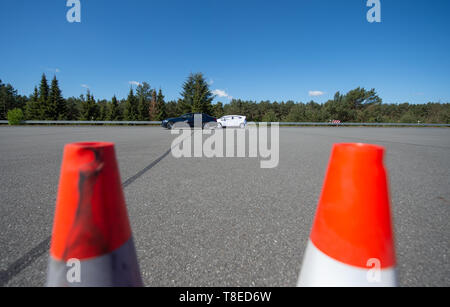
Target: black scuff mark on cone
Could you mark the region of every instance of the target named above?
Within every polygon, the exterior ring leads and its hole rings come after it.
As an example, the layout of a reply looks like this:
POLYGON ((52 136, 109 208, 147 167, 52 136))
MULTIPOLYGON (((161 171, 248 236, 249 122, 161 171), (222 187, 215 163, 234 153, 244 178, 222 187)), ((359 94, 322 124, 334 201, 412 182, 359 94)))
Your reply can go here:
POLYGON ((88 244, 94 246, 102 255, 108 253, 108 247, 105 243, 105 239, 103 235, 93 223, 93 215, 92 211, 93 207, 92 199, 95 185, 99 176, 104 168, 103 154, 103 150, 96 148, 83 148, 82 150, 92 151, 94 154, 94 160, 84 165, 80 166, 78 187, 79 199, 76 213, 74 221, 68 236, 67 244, 63 254, 63 260, 67 261, 71 252, 76 249, 79 245, 85 245, 87 240, 88 244))

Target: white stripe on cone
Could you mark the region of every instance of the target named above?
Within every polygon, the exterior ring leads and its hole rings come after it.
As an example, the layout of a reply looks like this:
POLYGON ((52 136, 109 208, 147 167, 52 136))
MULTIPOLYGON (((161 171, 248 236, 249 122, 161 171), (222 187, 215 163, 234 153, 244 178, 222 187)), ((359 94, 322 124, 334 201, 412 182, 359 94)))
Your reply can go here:
POLYGON ((51 255, 49 261, 48 268, 47 287, 139 287, 143 286, 134 245, 133 237, 126 242, 120 248, 108 254, 88 259, 81 260, 80 265, 79 280, 73 281, 69 278, 73 269, 66 262, 55 260, 51 255))
POLYGON ((305 254, 297 286, 302 287, 393 287, 397 286, 396 275, 395 268, 379 269, 373 267, 369 265, 367 269, 357 267, 346 264, 336 260, 330 257, 321 251, 309 240, 305 254))

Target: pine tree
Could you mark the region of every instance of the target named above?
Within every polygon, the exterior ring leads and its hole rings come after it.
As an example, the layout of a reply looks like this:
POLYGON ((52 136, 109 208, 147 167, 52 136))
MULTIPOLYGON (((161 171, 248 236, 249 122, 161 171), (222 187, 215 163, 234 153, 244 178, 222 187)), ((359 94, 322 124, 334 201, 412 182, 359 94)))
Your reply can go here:
POLYGON ((86 99, 82 96, 81 110, 80 115, 80 119, 84 121, 92 121, 97 119, 99 115, 98 105, 96 104, 95 99, 93 95, 92 96, 89 90, 87 92, 86 99))
POLYGON ((59 88, 58 81, 55 76, 52 81, 49 96, 48 102, 46 110, 46 119, 55 120, 65 120, 67 116, 67 108, 66 103, 63 97, 59 88))
POLYGON ((90 91, 88 90, 86 95, 86 99, 82 94, 81 97, 81 105, 80 116, 80 120, 85 121, 90 120, 90 109, 89 105, 90 99, 90 91))
POLYGON ((17 90, 15 90, 11 84, 3 84, 1 80, 0 81, 0 119, 6 119, 8 111, 15 108, 21 108, 19 100, 20 96, 17 95, 17 90))
POLYGON ((168 118, 173 117, 175 117, 179 115, 180 113, 178 109, 178 102, 173 100, 166 103, 165 107, 167 115, 168 118))
POLYGON ((38 100, 40 113, 39 118, 41 120, 46 120, 48 102, 49 100, 49 88, 47 80, 45 74, 43 74, 41 80, 39 91, 39 98, 38 100))
POLYGON ((167 118, 166 105, 165 106, 164 96, 161 89, 159 89, 158 95, 156 101, 157 99, 157 109, 158 111, 156 119, 160 121, 161 121, 167 118))
POLYGON ((40 120, 40 114, 41 116, 38 99, 39 101, 39 92, 37 88, 35 86, 33 96, 32 94, 30 98, 26 105, 25 110, 25 115, 27 120, 40 120))
POLYGON ((224 115, 224 111, 222 102, 219 102, 213 106, 213 116, 216 116, 214 117, 219 118, 223 116, 224 115))
POLYGON ((71 97, 66 100, 67 112, 67 117, 66 119, 70 121, 77 120, 80 118, 80 112, 81 104, 82 100, 74 97, 71 97))
POLYGON ((192 112, 193 99, 194 87, 194 81, 192 73, 188 78, 183 85, 183 92, 181 93, 182 97, 178 102, 178 108, 180 113, 185 113, 192 112))
POLYGON ((192 112, 207 113, 211 113, 212 109, 212 102, 214 97, 210 91, 209 86, 204 77, 202 73, 197 73, 195 74, 191 74, 186 81, 183 86, 182 99, 181 110, 184 112, 192 112))
POLYGON ((140 121, 145 121, 149 120, 149 107, 152 94, 153 91, 150 86, 147 82, 144 82, 138 86, 136 90, 136 98, 138 102, 137 111, 138 109, 138 114, 137 119, 140 121))
POLYGON ((194 83, 193 101, 192 108, 192 112, 197 113, 203 112, 203 106, 202 95, 201 84, 197 83, 194 83))
POLYGON ((141 96, 137 99, 139 99, 138 104, 138 120, 140 121, 144 121, 149 120, 149 112, 148 114, 149 105, 148 100, 143 96, 141 96))
POLYGON ((2 120, 6 119, 7 115, 7 106, 5 100, 4 102, 3 93, 4 83, 3 85, 1 78, 0 80, 0 120, 2 120))
POLYGON ((98 104, 95 99, 93 94, 91 94, 91 100, 89 106, 90 104, 91 112, 91 120, 97 120, 100 116, 100 108, 98 104))
POLYGON ((153 90, 152 90, 150 85, 146 82, 142 82, 141 85, 140 83, 136 89, 136 95, 135 95, 138 99, 142 97, 146 100, 149 101, 150 101, 152 94, 153 90))
POLYGON ((125 103, 124 118, 124 120, 129 121, 136 121, 138 116, 137 104, 133 89, 131 88, 127 99, 125 103))
POLYGON ((108 103, 106 100, 102 100, 97 103, 99 112, 97 118, 98 121, 103 121, 107 119, 108 111, 108 103))
POLYGON ((109 111, 107 116, 107 120, 111 121, 115 121, 120 120, 120 115, 118 102, 116 96, 113 96, 111 103, 109 106, 109 111))
POLYGON ((156 91, 153 91, 152 93, 152 97, 150 103, 148 111, 150 121, 155 121, 157 118, 158 113, 157 104, 157 100, 156 91))

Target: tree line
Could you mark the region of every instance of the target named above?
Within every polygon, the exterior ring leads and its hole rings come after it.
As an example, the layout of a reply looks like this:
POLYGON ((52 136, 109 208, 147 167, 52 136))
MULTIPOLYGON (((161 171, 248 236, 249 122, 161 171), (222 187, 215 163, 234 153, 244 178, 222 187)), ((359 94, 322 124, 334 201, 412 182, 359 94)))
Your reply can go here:
POLYGON ((160 120, 166 118, 164 96, 161 90, 152 89, 148 83, 144 82, 137 87, 136 90, 130 89, 127 99, 118 100, 114 95, 111 100, 96 100, 93 94, 88 89, 86 94, 83 94, 78 97, 63 98, 56 75, 49 86, 46 76, 43 73, 39 87, 35 87, 33 94, 28 97, 18 95, 17 92, 10 84, 6 85, 0 81, 0 118, 5 119, 9 110, 17 108, 22 110, 26 120, 51 120, 114 121, 137 121, 160 120))
POLYGON ((177 100, 166 101, 161 89, 157 90, 152 88, 147 82, 143 82, 134 89, 130 88, 127 98, 119 100, 115 95, 109 100, 97 100, 89 90, 78 97, 64 98, 59 87, 59 82, 55 76, 49 84, 47 77, 43 73, 39 86, 34 87, 34 92, 29 96, 20 96, 11 84, 4 84, 0 79, 0 119, 6 119, 9 110, 20 109, 23 113, 23 120, 39 120, 126 121, 160 121, 169 117, 176 117, 188 112, 203 112, 217 117, 234 114, 247 116, 247 121, 280 122, 328 122, 336 119, 344 122, 427 123, 450 123, 450 103, 442 103, 412 104, 407 103, 397 104, 385 104, 373 88, 369 90, 359 87, 344 94, 337 92, 333 98, 324 103, 284 101, 254 101, 235 99, 225 104, 221 102, 213 103, 215 97, 209 89, 209 85, 202 73, 190 74, 182 86, 181 97, 177 100))
POLYGON ((412 104, 408 103, 394 104, 388 104, 382 103, 382 99, 377 95, 374 89, 368 90, 361 88, 357 88, 345 94, 336 93, 333 99, 331 99, 324 103, 319 103, 312 101, 306 103, 290 101, 284 102, 279 102, 263 101, 259 102, 253 101, 245 101, 237 99, 226 105, 217 109, 224 109, 220 114, 240 114, 247 115, 248 121, 277 122, 329 122, 335 120, 340 120, 341 122, 366 123, 429 123, 433 124, 440 123, 450 124, 450 103, 440 103, 412 104))

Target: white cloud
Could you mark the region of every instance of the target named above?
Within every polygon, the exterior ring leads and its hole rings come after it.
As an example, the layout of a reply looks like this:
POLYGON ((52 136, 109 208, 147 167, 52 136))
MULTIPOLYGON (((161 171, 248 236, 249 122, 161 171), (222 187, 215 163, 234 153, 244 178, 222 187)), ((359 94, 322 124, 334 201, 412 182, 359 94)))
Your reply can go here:
POLYGON ((134 81, 129 81, 130 86, 131 85, 139 86, 142 84, 140 82, 134 81))
POLYGON ((83 84, 81 84, 81 87, 88 89, 90 89, 89 85, 83 84))
POLYGON ((211 79, 207 82, 209 85, 213 85, 214 84, 214 80, 212 79, 211 79))
POLYGON ((217 89, 216 89, 212 91, 212 95, 213 94, 217 96, 222 98, 222 97, 230 99, 234 98, 228 94, 223 90, 217 89))
POLYGON ((309 91, 309 96, 314 97, 321 96, 325 94, 324 92, 320 91, 309 91))
POLYGON ((55 73, 59 73, 61 70, 58 68, 46 68, 47 71, 55 73))

